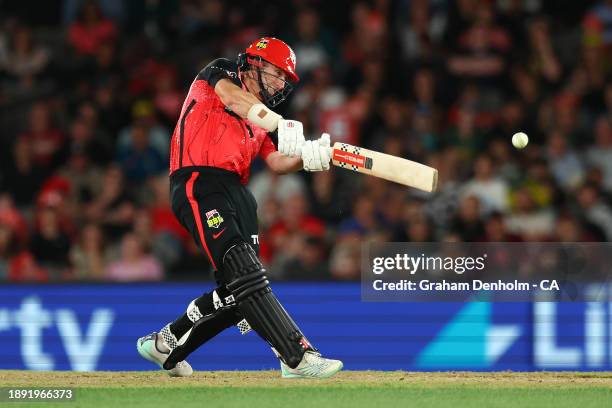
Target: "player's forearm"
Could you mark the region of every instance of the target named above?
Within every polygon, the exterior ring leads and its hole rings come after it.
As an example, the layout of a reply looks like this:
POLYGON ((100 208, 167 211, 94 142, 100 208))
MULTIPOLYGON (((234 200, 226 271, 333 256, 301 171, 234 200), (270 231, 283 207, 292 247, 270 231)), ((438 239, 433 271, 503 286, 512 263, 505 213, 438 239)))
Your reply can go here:
POLYGON ((228 79, 223 79, 218 81, 215 87, 215 92, 219 97, 224 105, 242 118, 246 119, 249 111, 253 105, 260 103, 261 102, 252 94, 237 86, 228 79))
POLYGON ((263 104, 252 94, 243 90, 227 79, 222 79, 215 85, 215 91, 225 106, 244 119, 248 120, 252 123, 265 129, 270 132, 275 131, 278 126, 278 122, 283 118, 268 108, 263 104))
POLYGON ((266 159, 266 163, 269 168, 274 172, 278 174, 286 174, 298 171, 302 169, 303 165, 301 157, 293 157, 285 156, 280 153, 276 151, 269 154, 266 159))

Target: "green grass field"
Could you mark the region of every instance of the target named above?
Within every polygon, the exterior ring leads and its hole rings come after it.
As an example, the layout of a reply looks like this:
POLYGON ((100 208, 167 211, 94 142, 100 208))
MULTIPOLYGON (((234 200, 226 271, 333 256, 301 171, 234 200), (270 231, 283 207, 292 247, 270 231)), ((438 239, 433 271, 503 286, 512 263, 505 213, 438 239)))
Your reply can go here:
MULTIPOLYGON (((71 402, 49 403, 17 403, 13 406, 100 407, 152 406, 161 408, 180 407, 236 407, 247 408, 270 407, 363 407, 374 408, 397 407, 450 407, 454 408, 477 407, 545 407, 564 408, 612 407, 612 373, 484 373, 462 372, 423 373, 401 372, 346 371, 329 380, 281 380, 278 371, 245 371, 198 372, 189 378, 170 378, 159 372, 37 372, 0 370, 0 387, 70 387, 75 389, 75 400, 71 402)), ((1 407, 14 405, 0 402, 1 407)))

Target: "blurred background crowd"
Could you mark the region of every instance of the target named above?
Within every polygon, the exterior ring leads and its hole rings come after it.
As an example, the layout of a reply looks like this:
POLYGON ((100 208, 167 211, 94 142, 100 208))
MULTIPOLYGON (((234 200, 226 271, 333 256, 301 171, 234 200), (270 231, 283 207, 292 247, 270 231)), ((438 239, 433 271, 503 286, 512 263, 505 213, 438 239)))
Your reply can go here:
POLYGON ((325 280, 359 279, 361 244, 371 241, 611 241, 612 233, 612 1, 478 0, 267 1, 177 0, 47 0, 42 2, 0 1, 0 281, 147 280, 203 278, 211 273, 206 259, 171 214, 168 193, 168 145, 189 83, 210 60, 219 57, 233 58, 259 35, 273 35, 286 41, 295 49, 301 82, 279 113, 302 122, 311 139, 327 130, 334 139, 426 163, 440 170, 439 192, 427 195, 376 179, 335 168, 328 172, 274 176, 260 162, 254 163, 250 186, 259 204, 261 256, 274 279, 325 280), (518 152, 509 144, 513 132, 524 131, 531 137, 529 147, 518 152))

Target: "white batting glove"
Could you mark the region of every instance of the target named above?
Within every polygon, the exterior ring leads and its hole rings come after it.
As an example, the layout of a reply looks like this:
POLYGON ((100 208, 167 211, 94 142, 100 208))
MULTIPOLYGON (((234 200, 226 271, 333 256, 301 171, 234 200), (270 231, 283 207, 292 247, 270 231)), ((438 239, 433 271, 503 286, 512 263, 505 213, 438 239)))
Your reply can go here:
POLYGON ((300 121, 280 119, 278 123, 278 151, 285 156, 301 156, 303 143, 305 143, 305 139, 303 133, 303 125, 300 121))
POLYGON ((316 171, 320 171, 329 170, 330 166, 331 157, 330 134, 325 133, 317 140, 304 142, 301 155, 304 170, 313 172, 316 171))

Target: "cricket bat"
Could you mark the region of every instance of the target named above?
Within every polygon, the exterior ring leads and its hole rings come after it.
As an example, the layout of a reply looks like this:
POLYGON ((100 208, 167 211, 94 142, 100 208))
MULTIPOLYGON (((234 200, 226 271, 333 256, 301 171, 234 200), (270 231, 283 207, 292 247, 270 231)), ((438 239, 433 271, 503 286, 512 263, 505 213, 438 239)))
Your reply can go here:
POLYGON ((339 142, 333 144, 332 153, 332 162, 335 166, 384 179, 427 192, 432 192, 436 190, 438 181, 438 171, 435 169, 417 162, 339 142))

